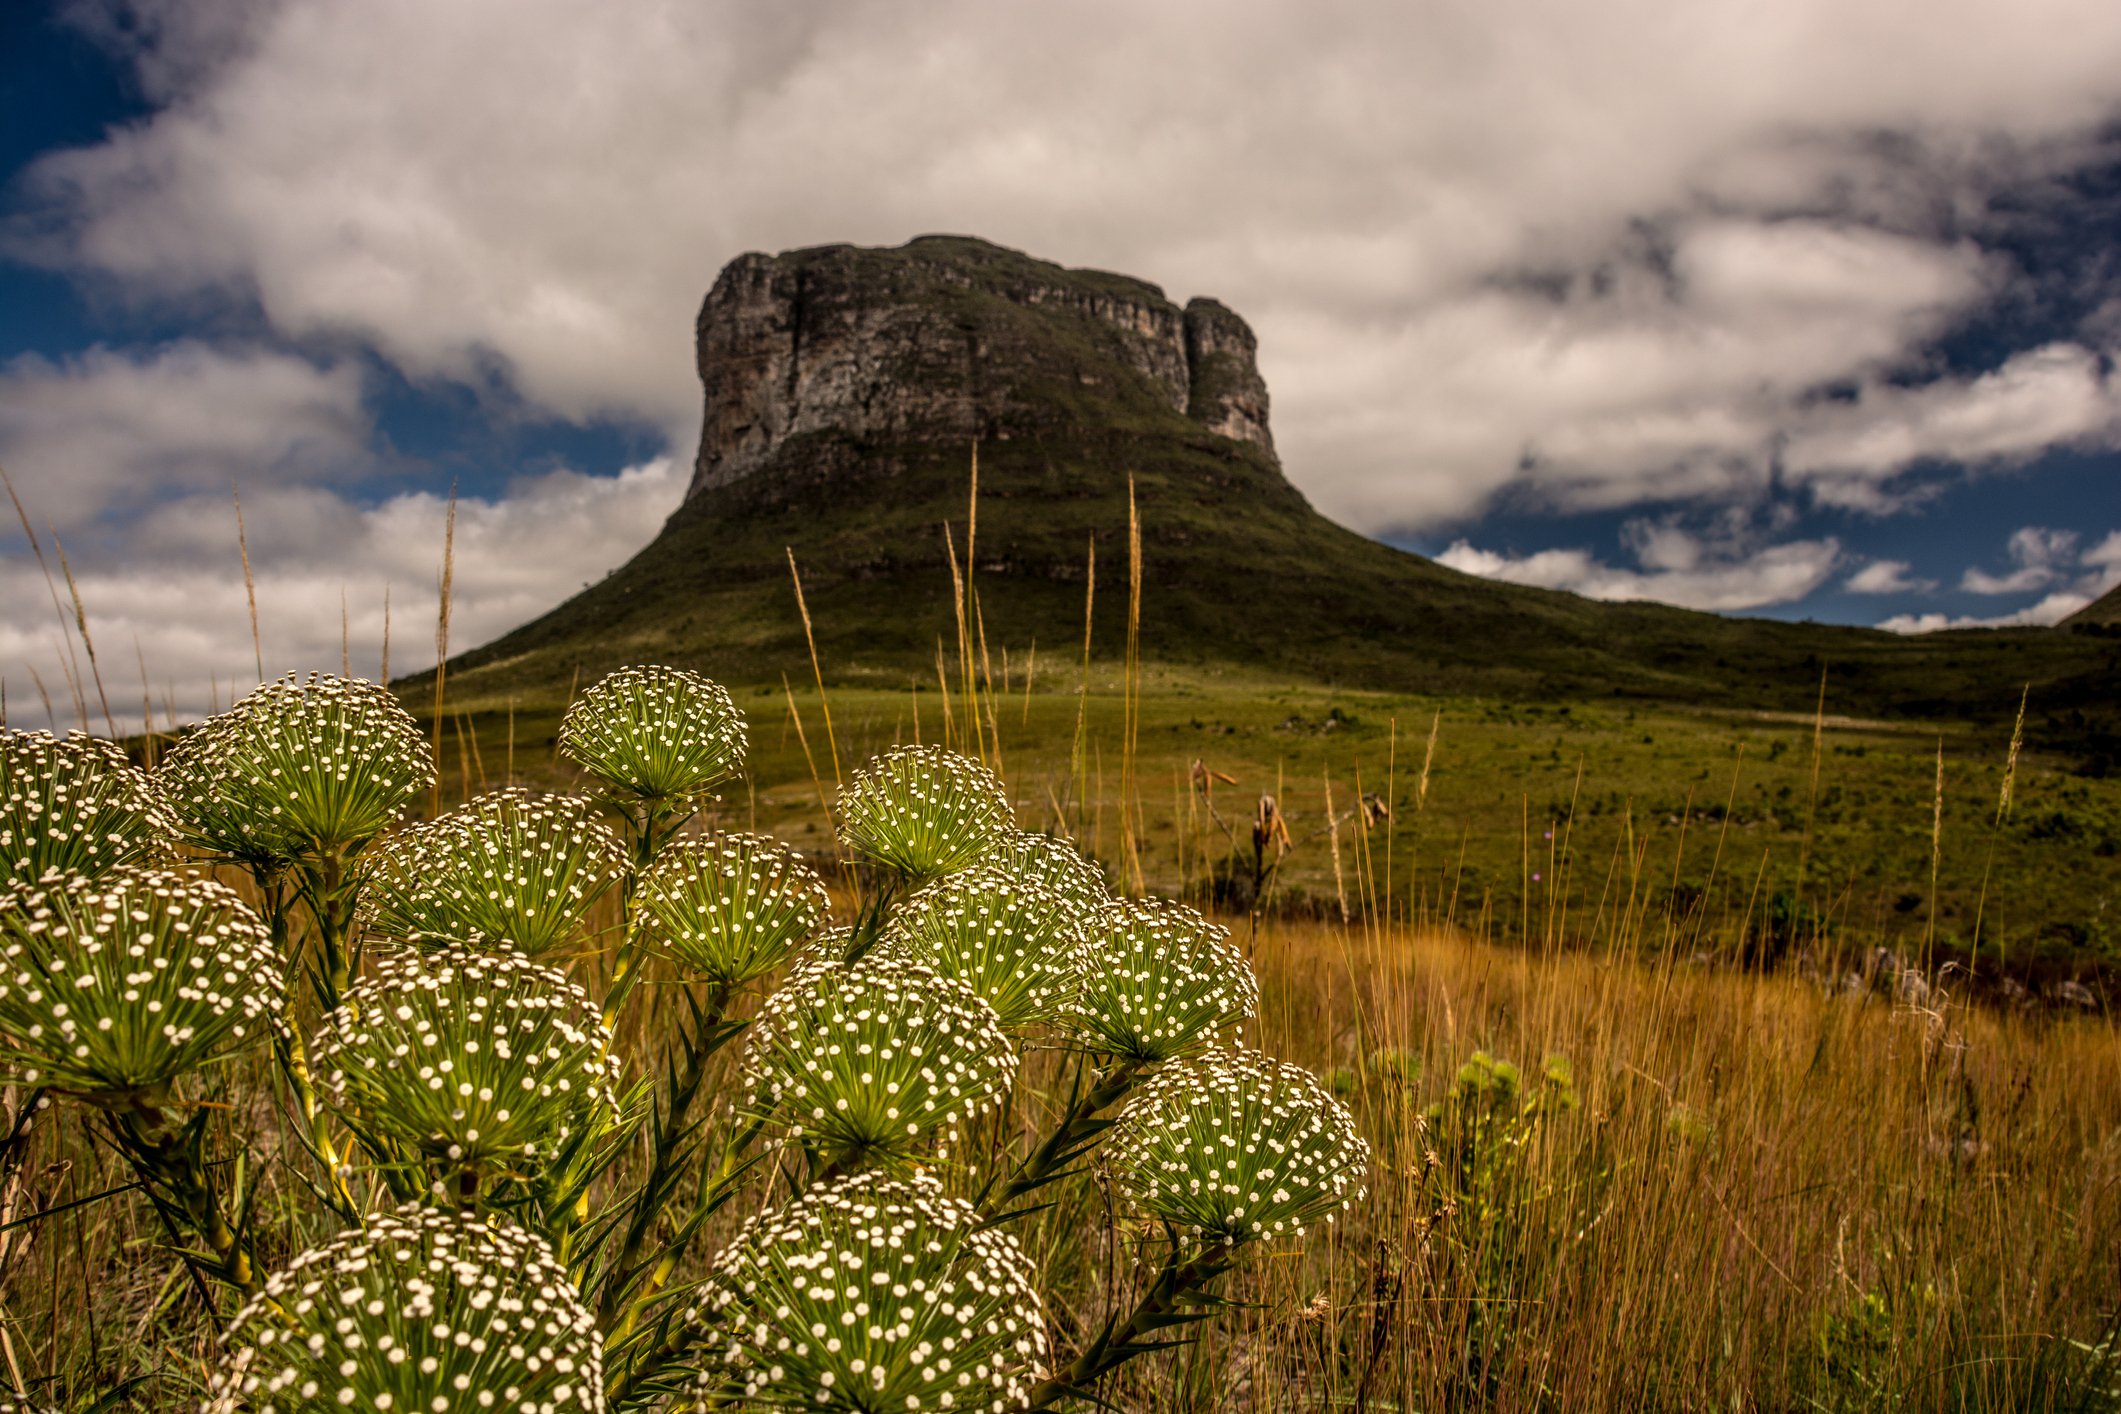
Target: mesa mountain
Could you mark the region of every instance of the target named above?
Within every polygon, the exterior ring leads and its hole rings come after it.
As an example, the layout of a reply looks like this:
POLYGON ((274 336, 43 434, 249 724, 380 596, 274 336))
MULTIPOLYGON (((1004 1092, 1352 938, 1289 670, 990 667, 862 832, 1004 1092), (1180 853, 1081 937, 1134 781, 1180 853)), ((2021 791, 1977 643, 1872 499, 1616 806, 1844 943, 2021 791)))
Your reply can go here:
POLYGON ((1237 314, 1209 298, 1178 306, 1153 285, 1121 275, 1065 268, 972 238, 932 235, 891 250, 835 246, 736 258, 719 274, 697 317, 697 364, 706 406, 689 493, 655 540, 625 565, 553 611, 451 663, 452 697, 563 689, 626 662, 666 661, 739 683, 809 675, 809 660, 789 572, 792 549, 828 680, 932 684, 938 643, 956 644, 951 558, 972 574, 990 653, 1057 664, 1081 657, 1089 551, 1095 542, 1094 654, 1117 657, 1126 635, 1130 477, 1142 527, 1141 651, 1150 661, 1405 691, 1551 697, 1612 696, 1806 711, 1826 666, 1841 710, 2007 718, 2028 681, 2047 712, 2082 712, 2110 702, 2120 641, 2098 631, 2024 630, 1903 637, 1863 629, 1729 618, 1653 604, 1612 604, 1471 577, 1357 535, 1315 512, 1281 470, 1251 330, 1237 314), (967 522, 973 448, 979 473, 976 528, 967 522))

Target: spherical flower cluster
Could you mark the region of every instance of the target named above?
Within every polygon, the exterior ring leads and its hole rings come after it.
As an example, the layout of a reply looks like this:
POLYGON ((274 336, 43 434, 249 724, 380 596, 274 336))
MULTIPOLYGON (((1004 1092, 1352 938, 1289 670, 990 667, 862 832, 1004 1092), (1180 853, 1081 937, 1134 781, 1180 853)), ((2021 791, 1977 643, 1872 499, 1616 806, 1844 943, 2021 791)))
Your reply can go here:
POLYGON ((639 899, 656 940, 694 979, 728 987, 743 985, 775 969, 826 920, 830 902, 822 879, 794 850, 768 837, 732 832, 704 838, 679 840, 666 847, 641 881, 639 899))
POLYGON ((995 1108, 1014 1080, 1018 1060, 991 1007, 968 987, 889 952, 873 949, 852 965, 816 960, 767 1001, 749 1032, 741 1079, 756 1115, 828 1156, 897 1159, 932 1145, 940 1158, 957 1142, 961 1124, 995 1108))
POLYGON ((584 1307, 545 1239, 504 1220, 414 1206, 369 1216, 363 1225, 299 1255, 239 1311, 224 1336, 221 1364, 211 1380, 204 1414, 339 1414, 343 1411, 426 1414, 490 1410, 497 1414, 597 1414, 606 1409, 600 1340, 592 1313, 584 1307))
POLYGON ((580 696, 565 712, 559 734, 559 749, 609 786, 620 798, 655 803, 682 803, 703 795, 741 771, 747 748, 746 725, 726 688, 696 673, 664 666, 635 666, 612 672, 580 696))
POLYGON ((1136 1092, 1112 1129, 1103 1160, 1138 1210, 1201 1235, 1231 1244, 1304 1232, 1309 1224, 1362 1197, 1371 1152, 1348 1109, 1326 1092, 1312 1072, 1246 1050, 1213 1051, 1163 1070, 1136 1092))
POLYGON ((617 835, 593 816, 588 802, 572 797, 536 797, 516 787, 486 793, 440 816, 389 837, 375 852, 365 923, 371 930, 389 937, 446 940, 476 936, 507 939, 527 955, 540 956, 566 944, 590 906, 623 872, 627 851, 617 835))
POLYGON ((509 952, 479 952, 465 945, 422 954, 406 951, 383 955, 328 1018, 313 1047, 324 1099, 370 1142, 400 1145, 462 1175, 530 1175, 555 1156, 571 1137, 606 1129, 616 1118, 619 1069, 608 1030, 585 992, 562 974, 509 952))
POLYGON ((0 898, 0 1060, 9 1080, 109 1100, 155 1089, 268 1034, 284 1003, 281 965, 266 927, 231 888, 174 872, 126 870, 99 880, 69 875, 0 898))
POLYGON ((1011 1234, 986 1226, 971 1204, 947 1197, 933 1178, 897 1179, 867 1172, 813 1188, 789 1206, 753 1220, 720 1257, 697 1315, 712 1331, 716 1342, 698 1383, 702 1398, 727 1397, 747 1407, 800 1407, 860 1414, 884 1410, 1025 1410, 1049 1353, 1032 1263, 1011 1234))
POLYGON ((987 767, 955 753, 933 746, 898 746, 865 764, 839 798, 839 837, 847 846, 909 879, 923 882, 968 866, 1004 842, 1013 830, 1013 811, 1001 782, 987 767))
POLYGON ((892 920, 888 933, 917 962, 967 984, 993 1007, 1004 1029, 1013 1034, 1057 1016, 1074 1005, 1091 943, 1082 907, 1036 883, 1024 882, 1004 870, 982 864, 936 881, 909 897, 892 920))
POLYGON ((177 826, 158 787, 113 743, 76 731, 58 739, 47 732, 0 731, 0 888, 32 884, 55 874, 101 875, 121 866, 149 862, 173 841, 177 826))
POLYGON ((1091 1052, 1153 1065, 1212 1044, 1218 1033, 1254 1015, 1258 1000, 1257 983, 1246 960, 1230 940, 1229 931, 1182 905, 1155 898, 1115 902, 1093 928, 1098 938, 1071 1026, 1083 1046, 1091 1052))
POLYGON ((371 682, 312 673, 264 684, 227 711, 199 725, 174 744, 156 773, 192 841, 215 853, 250 862, 282 860, 365 841, 397 822, 406 807, 436 781, 432 756, 414 721, 386 688, 371 682))
POLYGON ((1067 840, 1034 831, 1022 831, 1008 837, 980 863, 1004 870, 1023 882, 1037 884, 1086 910, 1107 906, 1113 899, 1103 872, 1067 840))

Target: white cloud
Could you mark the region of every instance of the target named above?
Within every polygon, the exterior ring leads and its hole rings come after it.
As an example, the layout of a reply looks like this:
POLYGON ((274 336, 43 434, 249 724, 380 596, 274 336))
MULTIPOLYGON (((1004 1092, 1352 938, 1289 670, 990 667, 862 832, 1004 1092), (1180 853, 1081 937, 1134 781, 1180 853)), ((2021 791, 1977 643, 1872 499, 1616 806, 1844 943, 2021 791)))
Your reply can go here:
POLYGON ((2079 553, 2077 532, 2025 526, 2012 534, 2006 548, 2017 569, 1999 577, 1971 567, 1962 578, 1963 591, 1994 595, 2050 590, 2040 600, 2019 609, 1999 615, 1953 615, 1941 612, 1896 615, 1881 622, 1879 628, 1902 633, 1920 633, 1952 628, 2043 626, 2058 623, 2121 583, 2121 531, 2113 531, 2097 543, 2079 553))
POLYGON ((2078 536, 2076 532, 2036 527, 2024 527, 2013 533, 2007 544, 2007 551, 2015 569, 2003 575, 1993 575, 1973 566, 1963 574, 1960 587, 1969 592, 1986 595, 2004 595, 2026 593, 2052 584, 2073 560, 2078 536))
MULTIPOLYGON (((315 487, 268 487, 245 499, 245 516, 256 579, 265 673, 340 667, 342 601, 353 670, 372 677, 381 667, 388 590, 391 673, 397 675, 431 666, 447 502, 429 493, 404 494, 365 508, 315 487)), ((76 572, 112 706, 122 728, 141 720, 142 662, 158 722, 168 703, 183 720, 257 681, 245 592, 226 498, 201 494, 162 507, 134 558, 76 572)), ((663 457, 608 478, 558 471, 518 481, 501 497, 460 501, 455 535, 452 651, 489 640, 546 610, 623 561, 650 538, 680 497, 688 470, 663 457)), ((68 634, 34 561, 26 553, 0 560, 0 663, 10 716, 17 725, 43 725, 30 670, 53 696, 60 726, 75 724, 65 684, 68 634)), ((79 643, 72 650, 95 727, 104 726, 79 643)))
POLYGON ((59 362, 25 354, 0 367, 0 460, 37 517, 66 528, 134 513, 175 493, 212 487, 225 497, 231 482, 318 480, 353 475, 371 462, 359 368, 346 362, 321 366, 284 353, 252 348, 224 349, 185 339, 150 351, 130 352, 97 347, 59 362))
POLYGON ((1833 539, 1776 543, 1740 556, 1695 553, 1673 556, 1675 532, 1664 535, 1657 551, 1644 559, 1645 569, 1634 570, 1608 565, 1583 549, 1552 549, 1521 557, 1480 549, 1461 539, 1436 557, 1440 563, 1463 572, 1519 584, 1565 590, 1606 601, 1653 600, 1715 611, 1745 610, 1802 599, 1825 582, 1840 561, 1840 546, 1833 539))
POLYGON ((1934 580, 1912 576, 1908 562, 1895 560, 1876 560, 1849 576, 1842 586, 1849 592, 1868 595, 1883 595, 1926 592, 1937 587, 1934 580))
POLYGON ((1371 530, 1463 518, 1520 482, 1567 506, 1760 495, 1787 439, 1822 497, 1859 505, 1919 455, 2023 456, 2041 438, 2110 439, 2081 349, 1989 379, 1893 390, 1882 380, 1941 327, 1990 295, 2007 272, 1947 233, 1999 186, 2078 162, 2117 100, 2121 12, 2099 0, 1789 0, 1785 3, 1521 0, 1477 7, 1104 0, 1048 8, 937 0, 895 6, 654 0, 618 11, 585 0, 320 0, 217 6, 138 0, 161 43, 151 79, 170 107, 36 172, 41 228, 15 240, 147 294, 243 293, 283 336, 361 339, 413 377, 509 378, 534 405, 566 417, 626 414, 692 435, 691 315, 719 265, 742 250, 968 230, 1069 263, 1120 269, 1223 298, 1256 322, 1290 469, 1324 509, 1371 530), (1829 380, 1861 388, 1854 407, 1816 407, 1805 395, 1829 380))

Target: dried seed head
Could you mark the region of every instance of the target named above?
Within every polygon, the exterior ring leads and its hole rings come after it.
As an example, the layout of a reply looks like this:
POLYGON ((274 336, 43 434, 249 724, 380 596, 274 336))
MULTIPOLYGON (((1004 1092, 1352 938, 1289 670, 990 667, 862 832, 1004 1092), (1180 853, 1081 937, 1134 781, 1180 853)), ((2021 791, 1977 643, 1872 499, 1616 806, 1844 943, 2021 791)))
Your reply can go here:
POLYGON ((1072 1009, 1081 990, 1090 944, 1084 907, 1035 882, 1023 881, 999 868, 984 864, 941 878, 910 896, 893 918, 887 934, 916 961, 969 985, 994 1008, 1005 1030, 1015 1034, 1072 1009))
POLYGON ((1326 1092, 1312 1072, 1243 1049, 1212 1051, 1164 1069, 1135 1092, 1112 1130, 1103 1161, 1133 1204, 1147 1215, 1228 1244, 1301 1233, 1315 1220, 1326 1218, 1362 1196, 1371 1153, 1347 1108, 1326 1092))
POLYGON ((166 871, 124 870, 98 880, 70 875, 0 897, 0 1059, 9 1080, 107 1100, 154 1090, 266 1036, 285 1002, 280 962, 265 926, 233 890, 209 880, 166 871))
POLYGON ((274 862, 366 841, 397 822, 407 806, 435 783, 432 757, 413 720, 386 688, 367 681, 313 673, 262 685, 227 711, 199 725, 175 743, 156 772, 191 842, 211 852, 247 862, 274 862))
POLYGON ((584 1307, 546 1239, 505 1220, 412 1205, 365 1218, 364 1225, 300 1254, 240 1310, 223 1336, 221 1361, 209 1385, 205 1414, 381 1411, 385 1414, 435 1414, 490 1410, 500 1414, 596 1414, 606 1409, 600 1341, 593 1314, 584 1307))
POLYGON ((968 866, 1003 843, 1013 829, 1013 812, 1001 781, 982 764, 934 746, 898 746, 865 764, 839 798, 839 837, 849 847, 912 881, 928 881, 968 866))
POLYGON ((149 775, 135 767, 118 745, 77 731, 57 739, 47 732, 0 731, 0 889, 35 884, 53 874, 100 876, 122 866, 159 862, 174 841, 178 826, 161 792, 149 775))
POLYGON ((1243 954, 1231 943, 1228 930, 1205 919, 1193 909, 1161 899, 1129 899, 1114 903, 1093 927, 1093 945, 1078 1005, 1069 1023, 1082 1046, 1093 1053, 1153 1064, 1213 1045, 1221 1033, 1255 1014, 1258 1001, 1258 985, 1243 954))
POLYGON ((656 940, 695 979, 734 988, 778 968, 826 920, 830 902, 822 879, 794 850, 769 837, 730 832, 703 838, 679 840, 666 847, 642 879, 639 899, 656 940))
POLYGON ((871 1172, 815 1187, 787 1207, 752 1220, 719 1258, 694 1319, 707 1323, 714 1340, 697 1392, 754 1407, 801 1407, 843 1410, 1025 1410, 1049 1355, 1033 1265, 1011 1234, 986 1226, 970 1203, 946 1197, 933 1177, 891 1178, 871 1172))
POLYGON ((376 850, 364 921, 370 930, 388 937, 440 941, 478 937, 507 939, 526 955, 541 956, 567 944, 588 908, 623 872, 627 851, 618 836, 594 817, 589 802, 568 796, 536 797, 518 787, 486 793, 449 812, 390 837, 376 850))
POLYGON ((610 673, 576 699, 564 715, 559 734, 559 750, 601 780, 621 799, 680 804, 702 796, 741 771, 747 749, 746 725, 726 688, 698 674, 664 666, 633 666, 610 673))
POLYGON ((852 965, 822 957, 807 963, 762 1008, 748 1035, 741 1079, 752 1109, 772 1126, 827 1154, 890 1161, 931 1150, 941 1158, 957 1143, 963 1123, 995 1108, 1014 1080, 1018 1060, 991 1007, 967 986, 907 961, 888 948, 873 949, 852 965))
POLYGON ((323 1097, 359 1134, 417 1151, 438 1168, 477 1175, 537 1173, 572 1138, 607 1128, 617 1117, 618 1060, 611 1053, 611 1035, 586 993, 562 974, 508 951, 485 952, 454 946, 429 953, 401 951, 381 956, 326 1021, 312 1047, 323 1097))

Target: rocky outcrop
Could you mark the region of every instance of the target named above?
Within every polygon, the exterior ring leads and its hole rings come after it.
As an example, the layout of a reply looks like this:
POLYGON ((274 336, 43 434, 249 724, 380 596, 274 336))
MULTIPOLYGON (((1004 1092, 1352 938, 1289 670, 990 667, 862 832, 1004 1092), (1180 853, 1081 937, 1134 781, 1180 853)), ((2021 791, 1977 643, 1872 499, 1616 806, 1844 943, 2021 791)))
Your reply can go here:
POLYGON ((924 237, 891 251, 843 246, 737 258, 724 268, 702 305, 696 328, 697 369, 705 392, 703 430, 689 495, 745 479, 806 433, 827 433, 869 444, 1005 441, 1077 420, 1179 418, 1272 455, 1266 388, 1255 365, 1256 338, 1242 319, 1214 300, 1196 299, 1182 310, 1152 284, 1105 272, 1072 270, 966 237, 924 237))

